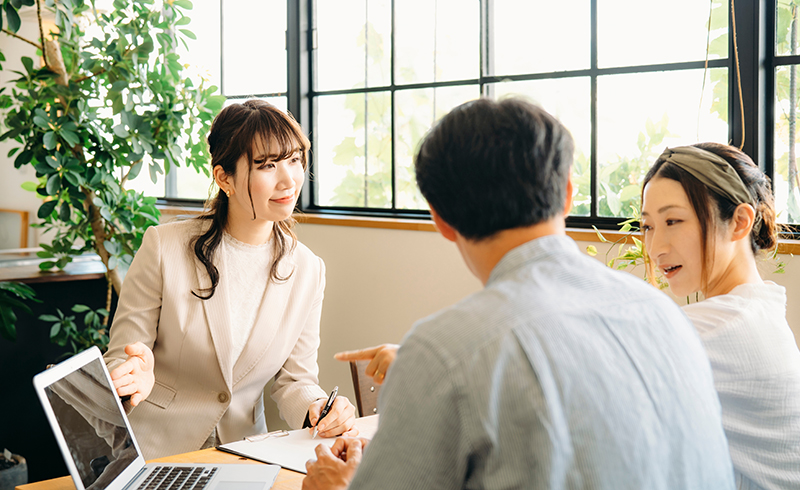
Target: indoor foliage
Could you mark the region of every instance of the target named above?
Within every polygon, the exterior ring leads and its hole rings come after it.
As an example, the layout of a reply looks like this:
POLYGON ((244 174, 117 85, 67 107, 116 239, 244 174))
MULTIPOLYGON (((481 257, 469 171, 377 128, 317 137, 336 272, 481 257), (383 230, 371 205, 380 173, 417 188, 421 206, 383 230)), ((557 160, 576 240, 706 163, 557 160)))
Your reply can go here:
POLYGON ((175 165, 189 165, 208 174, 208 152, 203 138, 225 98, 214 94, 216 87, 186 79, 175 49, 196 36, 184 27, 191 21, 185 12, 193 7, 189 0, 114 0, 112 10, 98 12, 94 0, 7 0, 3 1, 4 32, 37 47, 42 59, 20 58, 24 69, 0 97, 7 128, 0 140, 13 140, 20 145, 9 152, 16 168, 32 164, 39 181, 28 186, 45 199, 37 213, 45 229, 55 231, 51 244, 43 244, 41 269, 64 268, 74 256, 94 250, 106 265, 109 286, 106 310, 110 309, 111 287, 119 294, 124 274, 148 227, 158 223, 160 214, 155 199, 124 187, 144 169, 153 181, 175 165), (36 4, 40 39, 30 41, 16 34, 21 24, 16 10, 36 4), (57 33, 47 35, 42 28, 42 15, 54 17, 57 33))

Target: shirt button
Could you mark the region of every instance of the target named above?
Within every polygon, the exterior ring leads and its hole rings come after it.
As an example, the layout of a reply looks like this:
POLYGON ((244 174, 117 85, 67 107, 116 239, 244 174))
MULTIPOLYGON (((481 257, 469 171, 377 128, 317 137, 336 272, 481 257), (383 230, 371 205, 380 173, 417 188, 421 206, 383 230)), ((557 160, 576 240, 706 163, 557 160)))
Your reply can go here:
POLYGON ((229 400, 229 396, 227 393, 221 392, 223 393, 219 393, 217 398, 220 403, 227 403, 229 400))

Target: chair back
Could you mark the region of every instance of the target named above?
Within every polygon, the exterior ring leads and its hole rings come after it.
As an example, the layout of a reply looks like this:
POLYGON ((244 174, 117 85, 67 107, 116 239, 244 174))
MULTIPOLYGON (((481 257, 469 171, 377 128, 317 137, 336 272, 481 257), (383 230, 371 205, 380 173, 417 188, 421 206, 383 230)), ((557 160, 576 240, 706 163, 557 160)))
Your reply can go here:
POLYGON ((356 404, 360 417, 376 414, 378 413, 377 406, 380 385, 374 383, 373 379, 365 374, 365 370, 370 361, 368 360, 361 360, 357 361, 350 361, 350 366, 356 398, 356 404))

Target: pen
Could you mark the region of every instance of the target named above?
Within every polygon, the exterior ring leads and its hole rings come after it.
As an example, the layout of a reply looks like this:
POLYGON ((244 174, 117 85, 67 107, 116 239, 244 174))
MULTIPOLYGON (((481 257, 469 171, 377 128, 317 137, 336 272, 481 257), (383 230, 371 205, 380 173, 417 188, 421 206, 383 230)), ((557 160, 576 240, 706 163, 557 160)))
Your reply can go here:
POLYGON ((338 392, 338 386, 335 386, 328 399, 325 405, 320 414, 320 417, 315 425, 313 434, 312 439, 314 439, 318 432, 318 426, 320 422, 328 413, 333 404, 338 392))

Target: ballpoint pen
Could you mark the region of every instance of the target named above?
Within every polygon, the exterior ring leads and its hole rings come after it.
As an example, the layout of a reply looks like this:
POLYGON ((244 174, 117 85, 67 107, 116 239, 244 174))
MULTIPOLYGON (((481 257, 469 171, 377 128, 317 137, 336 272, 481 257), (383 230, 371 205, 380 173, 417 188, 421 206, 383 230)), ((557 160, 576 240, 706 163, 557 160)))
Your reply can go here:
POLYGON ((335 386, 328 399, 324 407, 321 412, 318 420, 314 427, 314 430, 312 438, 313 439, 315 438, 318 432, 318 426, 320 422, 328 413, 333 404, 338 392, 338 386, 335 386))

